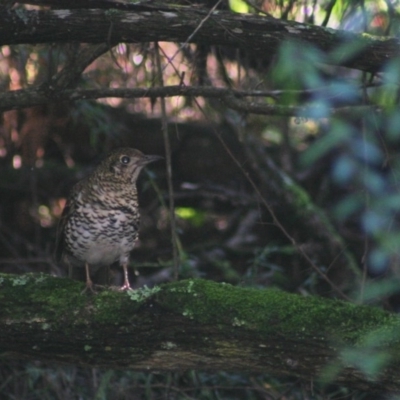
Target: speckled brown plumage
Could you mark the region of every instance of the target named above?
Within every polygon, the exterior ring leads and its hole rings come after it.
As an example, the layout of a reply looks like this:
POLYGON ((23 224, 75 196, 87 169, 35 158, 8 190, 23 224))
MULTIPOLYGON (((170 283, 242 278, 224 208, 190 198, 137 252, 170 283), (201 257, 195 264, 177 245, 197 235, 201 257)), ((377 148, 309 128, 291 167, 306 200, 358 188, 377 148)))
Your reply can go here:
POLYGON ((56 254, 56 259, 67 264, 69 268, 69 275, 73 277, 73 269, 77 267, 86 267, 86 287, 93 291, 92 275, 105 267, 107 271, 111 264, 118 260, 124 271, 124 284, 121 289, 130 289, 127 269, 130 253, 138 236, 140 218, 138 204, 136 182, 140 172, 145 165, 162 158, 158 156, 145 156, 138 150, 127 148, 122 148, 112 151, 104 161, 87 177, 76 184, 73 189, 64 209, 57 233, 56 254))

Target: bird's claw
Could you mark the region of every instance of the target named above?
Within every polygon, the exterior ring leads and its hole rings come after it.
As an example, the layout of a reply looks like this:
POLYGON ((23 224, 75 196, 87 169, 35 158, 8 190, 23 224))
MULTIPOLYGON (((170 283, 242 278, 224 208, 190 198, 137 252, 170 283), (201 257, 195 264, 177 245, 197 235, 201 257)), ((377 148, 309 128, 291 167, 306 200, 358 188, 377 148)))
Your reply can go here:
POLYGON ((97 294, 99 292, 94 288, 101 289, 99 290, 105 289, 105 286, 101 285, 96 285, 92 283, 90 284, 86 284, 85 288, 82 290, 81 295, 82 295, 89 291, 93 294, 97 294))
POLYGON ((133 290, 129 284, 125 284, 118 289, 121 291, 126 291, 133 290))
POLYGON ((81 295, 82 295, 89 291, 90 292, 93 294, 94 294, 98 293, 94 290, 93 285, 86 285, 84 289, 81 291, 81 295))

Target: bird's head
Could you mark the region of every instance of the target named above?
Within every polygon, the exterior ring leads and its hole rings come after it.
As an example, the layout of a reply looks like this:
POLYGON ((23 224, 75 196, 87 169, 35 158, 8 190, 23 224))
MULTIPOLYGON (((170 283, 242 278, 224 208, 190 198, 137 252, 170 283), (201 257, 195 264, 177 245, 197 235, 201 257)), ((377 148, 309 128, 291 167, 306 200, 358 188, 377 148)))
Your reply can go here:
POLYGON ((130 182, 134 184, 137 180, 139 174, 143 167, 152 162, 162 159, 162 157, 155 155, 145 155, 139 150, 131 148, 120 148, 111 152, 105 160, 101 163, 101 168, 112 180, 117 181, 126 182, 126 183, 130 182))

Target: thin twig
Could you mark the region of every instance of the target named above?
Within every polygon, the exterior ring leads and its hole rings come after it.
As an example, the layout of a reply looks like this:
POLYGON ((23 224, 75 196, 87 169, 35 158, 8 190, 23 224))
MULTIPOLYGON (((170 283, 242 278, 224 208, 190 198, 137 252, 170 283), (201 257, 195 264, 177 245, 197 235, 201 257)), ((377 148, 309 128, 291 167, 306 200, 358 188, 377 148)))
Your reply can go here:
MULTIPOLYGON (((169 198, 169 210, 171 226, 171 237, 173 250, 174 268, 174 276, 175 280, 178 280, 180 260, 178 249, 178 239, 177 235, 175 214, 174 205, 174 198, 172 178, 172 171, 171 148, 168 134, 167 115, 166 113, 165 98, 161 96, 160 98, 162 121, 162 130, 165 148, 167 174, 167 178, 169 198)), ((163 72, 161 64, 161 60, 158 43, 155 41, 155 52, 159 83, 160 87, 163 87, 163 72)))
POLYGON ((218 133, 217 132, 217 136, 221 143, 232 159, 242 172, 245 176, 247 180, 253 188, 256 194, 271 216, 274 224, 276 225, 291 243, 298 253, 302 256, 321 278, 327 282, 332 288, 336 293, 344 299, 352 302, 353 300, 349 297, 325 274, 321 270, 315 263, 302 247, 302 246, 298 244, 296 240, 288 231, 285 226, 281 223, 274 210, 270 203, 266 200, 256 184, 247 171, 243 167, 240 162, 230 150, 218 133))
MULTIPOLYGON (((237 166, 246 179, 250 184, 261 202, 270 214, 274 223, 281 231, 291 243, 296 250, 308 263, 324 281, 325 280, 338 295, 349 302, 353 302, 353 300, 348 296, 325 274, 320 269, 306 252, 280 221, 271 205, 264 197, 257 185, 251 177, 248 171, 247 172, 241 163, 232 152, 228 145, 225 142, 218 131, 214 128, 214 132, 216 136, 221 143, 225 150, 232 160, 237 166)), ((195 98, 196 105, 208 120, 208 115, 195 98)))
POLYGON ((220 98, 230 108, 243 112, 263 115, 286 116, 295 116, 312 117, 316 115, 323 117, 331 115, 344 115, 358 113, 366 113, 380 110, 378 106, 370 105, 354 105, 331 108, 327 110, 317 105, 294 106, 276 105, 250 101, 242 101, 239 97, 252 96, 274 96, 274 90, 270 93, 258 91, 241 91, 224 88, 175 85, 162 87, 144 88, 132 88, 72 89, 46 91, 41 88, 14 90, 0 95, 0 112, 43 104, 47 104, 55 100, 59 101, 63 100, 72 101, 105 98, 109 97, 124 98, 149 98, 183 96, 214 98, 220 98))
MULTIPOLYGON (((324 274, 302 247, 302 246, 298 244, 296 240, 285 228, 276 215, 272 207, 264 197, 258 188, 256 184, 252 179, 247 171, 243 167, 240 162, 231 151, 217 130, 213 129, 215 134, 227 152, 234 162, 239 168, 253 188, 257 196, 268 211, 273 219, 273 223, 277 226, 292 244, 299 254, 307 261, 320 277, 326 281, 339 296, 348 301, 352 301, 352 299, 345 294, 326 274, 324 274)), ((208 120, 208 115, 195 98, 194 101, 199 109, 208 120)), ((171 61, 172 66, 178 74, 178 72, 171 61)), ((159 54, 157 50, 157 54, 159 58, 159 54)), ((235 96, 231 95, 231 99, 235 96)), ((158 69, 161 71, 160 66, 158 69)))
POLYGON ((219 5, 220 4, 222 0, 218 0, 218 1, 210 10, 207 15, 203 18, 195 29, 189 36, 185 42, 181 44, 179 48, 176 51, 171 58, 168 58, 168 62, 165 67, 164 66, 162 73, 167 66, 168 66, 181 51, 192 39, 195 35, 209 18, 211 17, 211 15, 219 5))
MULTIPOLYGON (((371 198, 369 193, 366 189, 368 184, 366 181, 368 176, 367 146, 368 141, 367 136, 366 120, 364 116, 360 120, 362 138, 363 148, 363 154, 362 173, 361 171, 364 193, 363 192, 364 198, 365 209, 367 213, 370 208, 371 198)), ((364 299, 365 291, 365 287, 367 279, 368 267, 368 257, 371 251, 370 244, 370 239, 368 235, 365 235, 364 240, 364 245, 363 254, 361 258, 362 270, 362 278, 360 287, 359 300, 360 303, 363 303, 364 299)), ((367 90, 363 90, 363 102, 365 103, 369 102, 367 90)), ((362 78, 364 84, 366 82, 367 76, 363 71, 362 78)))

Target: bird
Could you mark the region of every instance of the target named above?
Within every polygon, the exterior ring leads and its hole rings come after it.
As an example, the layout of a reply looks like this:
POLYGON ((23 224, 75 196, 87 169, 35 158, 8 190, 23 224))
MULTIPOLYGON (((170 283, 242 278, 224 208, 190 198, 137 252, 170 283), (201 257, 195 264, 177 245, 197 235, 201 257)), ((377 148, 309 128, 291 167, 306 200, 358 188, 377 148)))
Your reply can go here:
POLYGON ((128 265, 131 251, 137 241, 140 221, 138 198, 136 183, 141 170, 150 163, 163 158, 156 155, 144 155, 141 151, 131 148, 119 148, 114 150, 85 178, 75 184, 67 200, 58 225, 56 238, 55 260, 67 264, 70 278, 77 278, 80 274, 73 271, 85 269, 86 287, 84 291, 89 290, 95 293, 92 275, 99 275, 103 282, 109 283, 108 274, 110 265, 118 261, 123 270, 124 276, 124 283, 120 290, 131 290, 128 274, 128 265))

